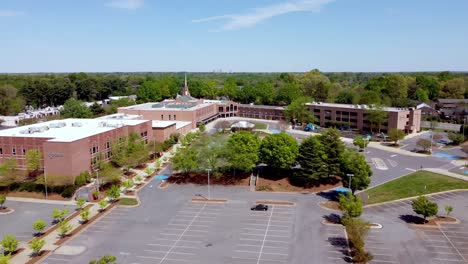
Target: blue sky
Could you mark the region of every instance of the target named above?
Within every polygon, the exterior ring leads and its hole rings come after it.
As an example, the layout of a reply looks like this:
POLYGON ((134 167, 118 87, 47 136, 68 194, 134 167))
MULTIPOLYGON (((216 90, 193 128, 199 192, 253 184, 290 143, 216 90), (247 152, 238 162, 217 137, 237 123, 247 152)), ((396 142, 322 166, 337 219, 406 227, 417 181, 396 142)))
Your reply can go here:
POLYGON ((216 0, 0 0, 0 72, 62 72, 83 71, 87 72, 132 71, 247 71, 262 72, 305 71, 317 68, 323 71, 428 71, 447 70, 468 71, 468 1, 462 0, 216 0))

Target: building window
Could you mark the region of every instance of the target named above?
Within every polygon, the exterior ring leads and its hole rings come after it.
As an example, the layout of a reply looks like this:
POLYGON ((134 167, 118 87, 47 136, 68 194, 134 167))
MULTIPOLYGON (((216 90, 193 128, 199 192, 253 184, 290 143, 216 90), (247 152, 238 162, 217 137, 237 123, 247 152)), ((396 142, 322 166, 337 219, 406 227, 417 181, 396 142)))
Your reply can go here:
POLYGON ((0 155, 3 155, 3 150, 4 149, 0 148, 0 155))
POLYGON ((219 107, 219 112, 223 112, 224 111, 223 107, 219 107))
POLYGON ((22 149, 22 155, 26 155, 26 149, 22 149))
POLYGON ((111 144, 110 141, 107 141, 106 144, 106 148, 110 148, 111 144))
POLYGON ((164 120, 164 115, 161 115, 161 120, 164 120))
POLYGON ((169 115, 168 119, 171 120, 171 115, 169 115))
POLYGON ((176 120, 176 115, 174 113, 174 120, 176 120))
POLYGON ((12 151, 12 155, 16 155, 16 148, 13 148, 12 151))

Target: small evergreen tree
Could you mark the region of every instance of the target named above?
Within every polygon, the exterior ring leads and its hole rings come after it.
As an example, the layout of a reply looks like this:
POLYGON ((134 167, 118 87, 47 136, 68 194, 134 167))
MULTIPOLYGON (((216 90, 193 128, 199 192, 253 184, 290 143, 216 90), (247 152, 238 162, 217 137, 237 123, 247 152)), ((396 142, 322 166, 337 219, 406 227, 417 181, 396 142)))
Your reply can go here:
POLYGON ((101 211, 104 211, 107 206, 109 203, 108 204, 107 200, 103 199, 99 201, 98 204, 100 208, 101 211))
POLYGON ((68 220, 63 220, 58 224, 59 226, 57 230, 57 231, 61 237, 65 237, 67 233, 73 229, 73 225, 68 223, 68 220))

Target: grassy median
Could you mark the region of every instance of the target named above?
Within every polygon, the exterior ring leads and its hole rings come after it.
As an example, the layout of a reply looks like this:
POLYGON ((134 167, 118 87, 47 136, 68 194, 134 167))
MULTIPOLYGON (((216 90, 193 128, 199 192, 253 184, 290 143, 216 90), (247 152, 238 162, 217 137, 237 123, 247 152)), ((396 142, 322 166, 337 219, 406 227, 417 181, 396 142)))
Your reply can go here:
POLYGON ((134 206, 138 204, 138 201, 134 198, 129 198, 123 197, 125 198, 120 198, 119 201, 119 205, 124 206, 134 206))
POLYGON ((468 189, 468 181, 466 181, 450 177, 439 174, 426 171, 419 171, 386 183, 384 184, 368 190, 367 193, 369 197, 367 204, 373 204, 421 195, 457 189, 468 189))

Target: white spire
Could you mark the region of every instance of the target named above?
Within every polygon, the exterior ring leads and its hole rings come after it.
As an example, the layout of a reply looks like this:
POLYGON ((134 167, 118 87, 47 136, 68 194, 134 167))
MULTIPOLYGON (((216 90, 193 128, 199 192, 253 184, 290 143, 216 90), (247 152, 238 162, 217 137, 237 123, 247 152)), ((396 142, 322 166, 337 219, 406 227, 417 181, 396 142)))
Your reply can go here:
POLYGON ((185 72, 185 80, 184 87, 187 87, 187 75, 185 72))

